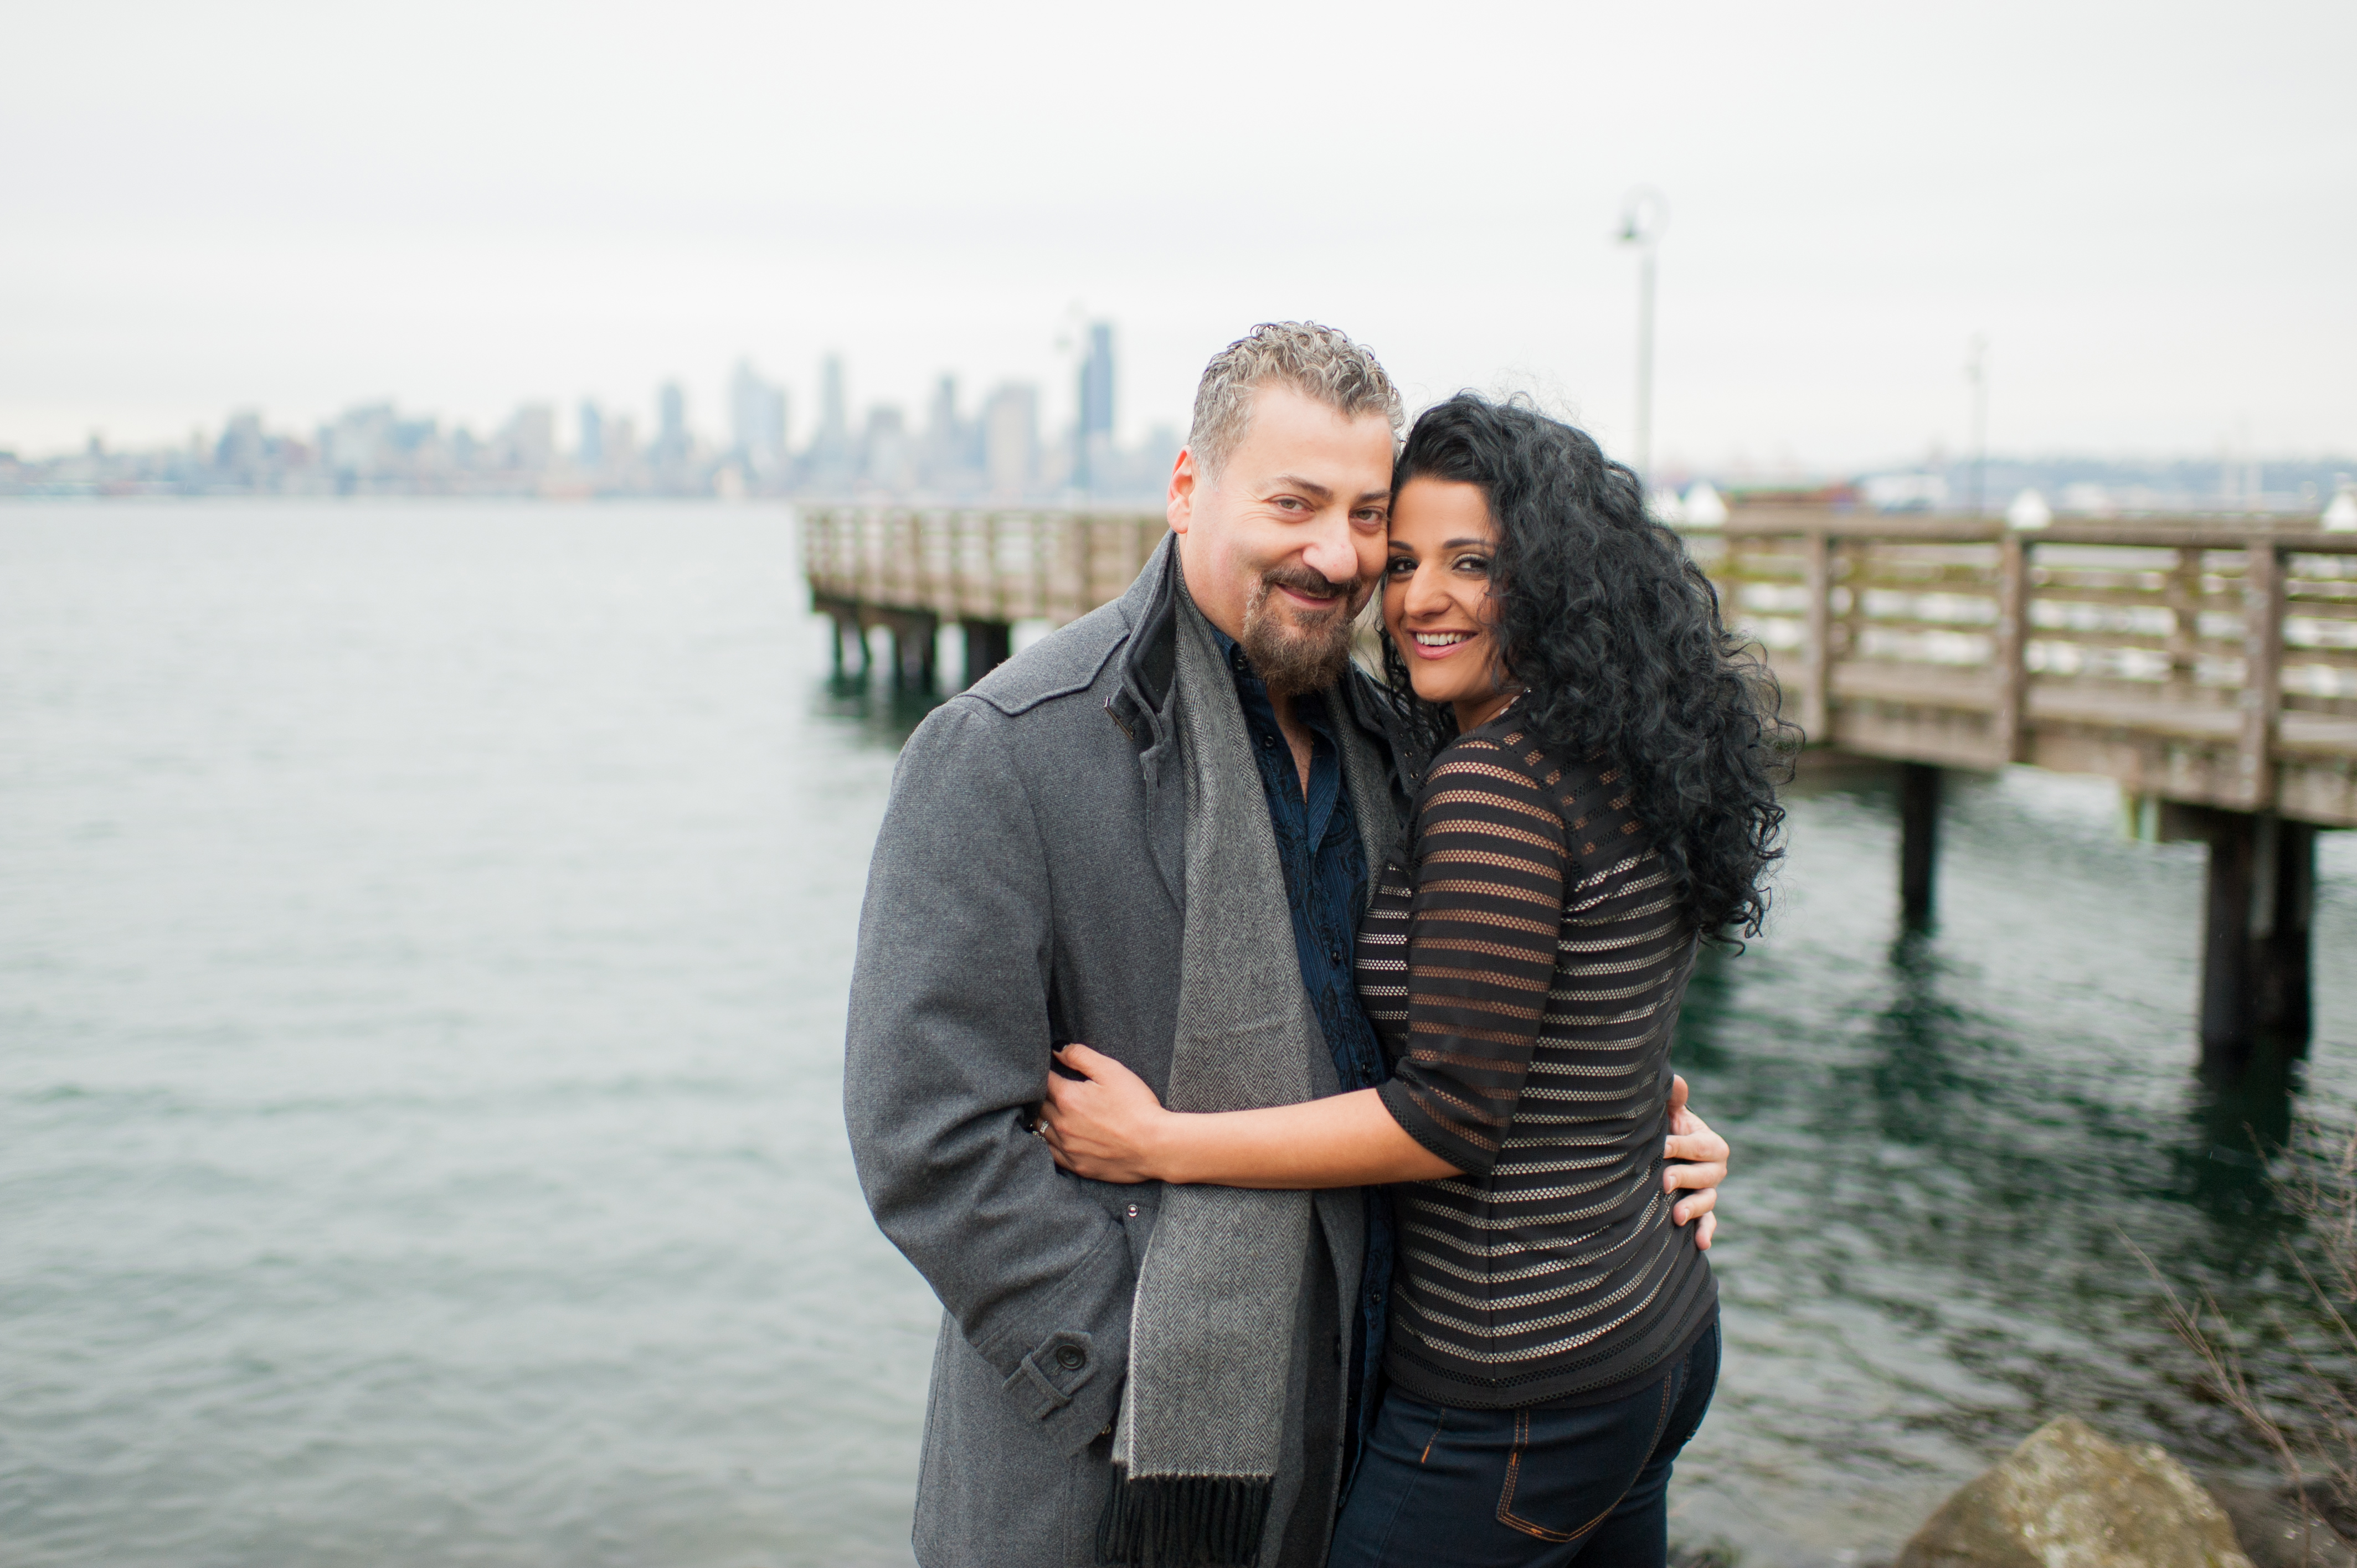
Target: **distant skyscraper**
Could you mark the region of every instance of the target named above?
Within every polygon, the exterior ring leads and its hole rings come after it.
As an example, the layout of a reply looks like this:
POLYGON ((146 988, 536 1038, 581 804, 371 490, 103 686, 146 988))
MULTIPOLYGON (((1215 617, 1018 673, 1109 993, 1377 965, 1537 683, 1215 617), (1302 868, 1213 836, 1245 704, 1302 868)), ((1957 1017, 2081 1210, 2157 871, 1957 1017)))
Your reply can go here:
POLYGON ((685 402, 683 389, 676 381, 662 384, 658 396, 659 420, 658 454, 662 460, 676 462, 685 457, 689 444, 685 418, 685 402))
POLYGON ((1038 449, 1037 390, 1028 385, 1008 384, 997 388, 986 401, 983 413, 985 464, 992 493, 1000 499, 1020 499, 1032 486, 1037 467, 1038 449))
POLYGON ((1111 323, 1092 323, 1089 332, 1089 351, 1082 368, 1081 396, 1082 428, 1085 435, 1110 435, 1114 428, 1114 358, 1111 323))
POLYGON ((390 448, 396 419, 392 403, 360 405, 347 410, 332 425, 322 427, 319 439, 324 459, 341 488, 375 477, 390 448))
POLYGON ((822 361, 821 439, 837 446, 847 446, 849 432, 844 366, 840 356, 829 355, 822 361))
POLYGON ((953 442, 960 421, 957 407, 957 388, 954 374, 943 373, 939 377, 929 411, 928 436, 935 439, 953 442))
POLYGON ((581 468, 593 471, 601 468, 605 462, 604 420, 601 410, 594 401, 586 399, 579 404, 577 462, 581 468))
POLYGON ((830 354, 822 360, 820 377, 819 421, 809 453, 805 483, 822 492, 841 492, 856 478, 854 451, 849 427, 843 361, 839 356, 830 354))
POLYGON ((555 416, 554 408, 547 403, 520 405, 501 433, 500 445, 507 466, 522 472, 536 474, 544 472, 554 461, 555 443, 555 416))
POLYGON ((894 405, 877 405, 870 409, 862 442, 862 470, 867 483, 896 493, 910 489, 915 480, 912 447, 903 410, 894 405))
POLYGON ((231 415, 215 448, 213 466, 221 474, 239 483, 253 485, 263 467, 266 444, 259 412, 248 411, 231 415))
POLYGON ((1157 424, 1149 429, 1138 458, 1141 495, 1160 496, 1165 492, 1168 478, 1183 443, 1177 427, 1168 424, 1157 424))
POLYGON ((731 381, 732 449, 752 477, 769 477, 780 471, 787 451, 786 424, 787 408, 784 390, 760 380, 748 360, 739 360, 731 381))
POLYGON ((635 422, 627 413, 619 413, 604 423, 603 447, 608 462, 618 472, 627 471, 635 465, 640 456, 635 422))
POLYGON ((924 481, 937 488, 953 486, 966 466, 964 432, 957 405, 957 389, 954 376, 945 373, 938 379, 922 441, 922 465, 924 481))
POLYGON ((1088 336, 1088 351, 1081 366, 1078 392, 1079 412, 1074 443, 1074 482, 1082 489, 1092 489, 1104 471, 1111 453, 1114 426, 1114 358, 1111 323, 1092 323, 1088 336))

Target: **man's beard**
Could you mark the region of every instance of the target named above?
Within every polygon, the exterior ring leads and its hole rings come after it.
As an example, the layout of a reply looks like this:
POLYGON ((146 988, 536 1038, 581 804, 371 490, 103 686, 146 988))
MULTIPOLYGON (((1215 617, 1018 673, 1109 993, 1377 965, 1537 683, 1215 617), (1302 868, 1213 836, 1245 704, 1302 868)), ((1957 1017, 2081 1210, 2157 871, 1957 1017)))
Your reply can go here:
POLYGON ((1239 642, 1248 660, 1275 693, 1303 693, 1323 690, 1342 677, 1349 665, 1354 617, 1351 612, 1354 584, 1336 584, 1303 566, 1280 566, 1263 575, 1247 601, 1239 642), (1333 592, 1330 608, 1311 617, 1275 595, 1279 586, 1290 586, 1307 593, 1333 592))

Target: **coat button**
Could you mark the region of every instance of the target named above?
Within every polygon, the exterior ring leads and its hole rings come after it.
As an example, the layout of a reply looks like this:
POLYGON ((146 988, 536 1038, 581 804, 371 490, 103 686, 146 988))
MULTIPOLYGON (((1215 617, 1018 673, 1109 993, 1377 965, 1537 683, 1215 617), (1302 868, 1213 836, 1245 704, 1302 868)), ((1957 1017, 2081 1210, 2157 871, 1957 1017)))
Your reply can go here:
POLYGON ((1057 1350, 1055 1359, 1060 1368, 1068 1371, 1078 1370, 1086 1364, 1086 1354, 1081 1348, 1071 1345, 1065 1345, 1057 1350))

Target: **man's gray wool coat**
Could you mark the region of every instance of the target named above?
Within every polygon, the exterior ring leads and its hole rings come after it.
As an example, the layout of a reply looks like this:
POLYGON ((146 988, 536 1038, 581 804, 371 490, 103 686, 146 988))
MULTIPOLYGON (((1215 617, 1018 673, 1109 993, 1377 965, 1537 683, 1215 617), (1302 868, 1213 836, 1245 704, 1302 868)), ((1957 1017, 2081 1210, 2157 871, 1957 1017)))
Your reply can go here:
MULTIPOLYGON (((1171 708, 1175 540, 1167 540, 1125 596, 1043 639, 927 716, 903 749, 870 869, 849 1007, 845 1107, 858 1176, 878 1225, 931 1283, 946 1308, 932 1365, 913 1541, 923 1568, 1090 1568, 1110 1477, 1109 1441, 1125 1377, 1135 1279, 1157 1216, 1159 1186, 1100 1184, 1061 1173, 1027 1125, 1044 1091, 1051 1046, 1080 1040, 1119 1059, 1164 1093, 1176 1022, 1184 901, 1185 789, 1171 708)), ((1339 1303, 1354 1302, 1363 1240, 1361 1197, 1355 1190, 1319 1195, 1315 1262, 1297 1315, 1287 1451, 1301 1456, 1280 1478, 1262 1560, 1266 1568, 1319 1568, 1339 1482, 1344 1345, 1339 1303)), ((1354 674, 1336 704, 1389 757, 1376 700, 1354 674)), ((1395 817, 1360 827, 1378 854, 1396 832, 1395 817)), ((1400 798, 1396 779, 1354 797, 1400 798)), ((1324 1061, 1321 1095, 1338 1087, 1324 1061)))

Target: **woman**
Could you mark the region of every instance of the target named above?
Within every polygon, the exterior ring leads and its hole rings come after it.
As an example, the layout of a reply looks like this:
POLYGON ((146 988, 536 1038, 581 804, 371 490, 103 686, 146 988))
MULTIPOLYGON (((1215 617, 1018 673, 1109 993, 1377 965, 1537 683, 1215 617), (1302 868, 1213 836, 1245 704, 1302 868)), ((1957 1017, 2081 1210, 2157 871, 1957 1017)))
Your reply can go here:
POLYGON ((1336 1531, 1333 1564, 1660 1564, 1666 1560, 1666 1481, 1709 1402, 1719 1357, 1716 1289, 1706 1260, 1663 1188, 1674 1025, 1699 943, 1759 930, 1781 813, 1770 786, 1781 740, 1771 683, 1724 630, 1714 593, 1674 533, 1645 516, 1640 482, 1581 433, 1523 406, 1464 393, 1419 418, 1396 463, 1382 615, 1387 682, 1403 716, 1437 750, 1420 780, 1410 838, 1381 875, 1359 934, 1355 972, 1394 1075, 1379 1087, 1300 1105, 1219 1114, 1166 1112, 1142 1080, 1083 1045, 1063 1049, 1041 1130, 1065 1167, 1092 1177, 1289 1188, 1394 1183, 1401 1242, 1384 1365, 1387 1385, 1336 1531))

